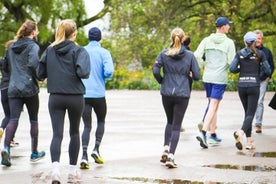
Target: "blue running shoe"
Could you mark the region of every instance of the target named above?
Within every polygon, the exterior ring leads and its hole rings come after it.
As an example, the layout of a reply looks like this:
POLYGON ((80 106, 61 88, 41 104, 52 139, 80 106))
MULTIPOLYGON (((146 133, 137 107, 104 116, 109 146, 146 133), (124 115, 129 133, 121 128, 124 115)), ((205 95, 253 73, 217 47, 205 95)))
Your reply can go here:
POLYGON ((35 162, 43 158, 44 158, 44 157, 46 153, 43 151, 39 152, 33 152, 30 157, 30 161, 35 162))
POLYGON ((205 135, 201 132, 200 131, 200 135, 196 137, 199 142, 200 142, 200 146, 205 149, 209 148, 208 147, 208 145, 206 141, 206 135, 205 135))
POLYGON ((209 139, 209 143, 212 144, 219 144, 222 140, 216 136, 210 136, 209 139))
POLYGON ((9 152, 5 149, 1 152, 2 159, 1 164, 9 167, 11 166, 10 156, 9 152))

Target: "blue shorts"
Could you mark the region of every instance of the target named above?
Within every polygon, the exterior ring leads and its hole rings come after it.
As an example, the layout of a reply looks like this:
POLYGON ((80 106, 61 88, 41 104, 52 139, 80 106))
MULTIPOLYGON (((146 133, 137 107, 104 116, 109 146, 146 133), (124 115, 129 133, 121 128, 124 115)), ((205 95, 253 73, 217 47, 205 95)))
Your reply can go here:
POLYGON ((223 98, 223 94, 224 94, 226 88, 226 84, 221 84, 205 83, 204 81, 204 85, 206 92, 206 94, 207 98, 211 98, 221 100, 223 98))

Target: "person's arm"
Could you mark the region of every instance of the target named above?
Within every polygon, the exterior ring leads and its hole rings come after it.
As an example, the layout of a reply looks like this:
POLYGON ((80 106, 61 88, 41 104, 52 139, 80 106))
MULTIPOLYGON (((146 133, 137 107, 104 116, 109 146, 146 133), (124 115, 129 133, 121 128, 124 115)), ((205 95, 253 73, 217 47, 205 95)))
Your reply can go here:
POLYGON ((75 63, 76 69, 76 75, 77 73, 78 77, 83 78, 88 78, 90 74, 90 58, 88 53, 84 48, 80 47, 79 49, 81 50, 77 51, 77 54, 75 58, 76 59, 75 63))
POLYGON ((161 58, 161 53, 157 58, 154 64, 153 63, 152 72, 157 82, 160 84, 162 83, 163 78, 161 74, 161 69, 163 66, 163 62, 161 58))
POLYGON ((36 74, 39 81, 44 81, 47 77, 47 50, 49 49, 46 49, 43 54, 39 61, 38 67, 36 71, 36 74))
POLYGON ((204 38, 200 43, 197 48, 195 52, 194 51, 194 55, 197 61, 200 68, 202 68, 205 64, 204 59, 203 61, 203 57, 205 53, 205 47, 206 39, 208 38, 204 38))
POLYGON ((236 56, 235 56, 233 61, 231 62, 229 70, 231 71, 229 72, 235 73, 239 73, 240 72, 239 63, 239 56, 237 52, 236 56))
POLYGON ((198 81, 200 78, 200 69, 197 61, 195 57, 193 56, 192 55, 192 60, 191 65, 192 63, 191 67, 192 75, 191 74, 192 79, 198 81))
POLYGON ((111 78, 114 72, 114 68, 113 61, 112 57, 109 51, 106 51, 103 57, 103 64, 104 78, 106 79, 111 78))

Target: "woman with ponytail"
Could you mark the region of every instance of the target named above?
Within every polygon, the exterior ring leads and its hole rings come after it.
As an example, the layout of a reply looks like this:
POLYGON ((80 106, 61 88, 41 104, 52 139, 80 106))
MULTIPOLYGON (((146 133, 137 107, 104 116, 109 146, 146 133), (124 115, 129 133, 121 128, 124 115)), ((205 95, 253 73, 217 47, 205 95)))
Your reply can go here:
POLYGON ((39 63, 38 76, 41 81, 47 78, 47 89, 50 94, 48 104, 53 133, 50 149, 52 165, 52 184, 60 184, 61 182, 60 166, 61 146, 64 128, 64 120, 66 112, 68 113, 70 131, 69 133, 70 137, 69 150, 69 168, 68 183, 76 183, 80 181, 80 175, 76 168, 80 146, 80 141, 79 128, 81 116, 84 108, 84 100, 83 95, 85 92, 85 88, 81 80, 83 78, 88 78, 90 73, 90 59, 87 51, 83 48, 76 45, 74 41, 77 34, 77 29, 76 24, 73 20, 67 19, 60 22, 57 27, 55 36, 55 40, 44 52, 39 63))
POLYGON ((38 65, 39 59, 39 47, 36 42, 37 40, 38 31, 37 24, 30 20, 29 20, 22 24, 17 33, 13 41, 11 41, 11 44, 8 48, 6 55, 7 65, 4 69, 10 76, 8 88, 8 94, 10 110, 10 118, 8 124, 6 128, 6 134, 4 142, 4 150, 1 152, 2 158, 1 164, 7 166, 11 166, 10 155, 10 150, 11 142, 13 138, 17 128, 20 115, 24 104, 26 105, 30 120, 31 150, 30 161, 36 161, 46 156, 44 151, 39 152, 37 149, 38 145, 38 121, 39 99, 38 92, 39 94, 39 87, 37 82, 36 71, 38 65))
POLYGON ((180 28, 175 28, 171 33, 170 40, 172 45, 167 49, 162 51, 157 57, 152 69, 153 74, 158 83, 161 84, 161 88, 160 92, 162 97, 162 101, 165 112, 166 113, 167 121, 165 129, 164 142, 164 150, 160 162, 164 163, 168 168, 176 168, 177 166, 174 161, 174 156, 177 145, 179 140, 180 132, 181 127, 185 112, 187 108, 191 92, 189 78, 190 76, 194 80, 199 80, 200 76, 200 70, 197 62, 192 52, 186 49, 184 44, 185 38, 184 31, 180 28))
POLYGON ((234 137, 236 142, 235 144, 238 150, 243 150, 243 135, 246 135, 247 142, 246 149, 250 150, 255 148, 254 142, 251 136, 252 128, 252 123, 257 107, 260 90, 260 70, 261 66, 262 66, 266 74, 270 75, 271 71, 270 67, 264 53, 256 48, 256 44, 257 36, 254 32, 247 32, 244 37, 245 48, 238 51, 233 61, 230 66, 230 72, 235 73, 239 73, 239 77, 237 87, 238 85, 238 92, 241 102, 243 106, 245 115, 242 126, 240 130, 234 132, 234 137))

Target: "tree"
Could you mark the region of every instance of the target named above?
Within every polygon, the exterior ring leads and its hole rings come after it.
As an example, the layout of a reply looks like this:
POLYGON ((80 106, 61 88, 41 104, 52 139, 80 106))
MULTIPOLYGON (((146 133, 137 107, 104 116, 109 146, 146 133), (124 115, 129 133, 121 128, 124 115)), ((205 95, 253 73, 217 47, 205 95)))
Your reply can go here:
MULTIPOLYGON (((26 19, 32 20, 37 22, 40 33, 38 37, 41 50, 42 53, 46 48, 54 39, 54 34, 57 22, 62 19, 66 19, 68 18, 72 19, 76 22, 79 29, 79 33, 77 38, 77 42, 82 45, 87 43, 87 38, 84 34, 83 27, 91 22, 100 18, 104 16, 107 11, 109 10, 107 5, 101 12, 96 15, 92 17, 87 17, 83 0, 38 0, 40 1, 32 0, 1 0, 0 5, 0 21, 1 19, 0 27, 2 35, 0 38, 1 46, 1 54, 3 55, 4 51, 3 46, 6 41, 13 39, 18 29, 26 19)), ((109 0, 105 0, 104 3, 108 5, 109 0)))
POLYGON ((235 41, 237 50, 243 47, 243 36, 247 31, 251 31, 257 29, 261 29, 264 33, 266 37, 266 44, 273 52, 275 56, 276 46, 272 44, 276 37, 276 21, 274 13, 276 10, 276 2, 273 0, 224 0, 220 1, 212 0, 155 0, 151 1, 145 0, 111 0, 109 4, 112 8, 110 12, 111 28, 112 35, 111 39, 113 44, 112 52, 118 64, 122 66, 127 65, 132 62, 141 62, 143 68, 151 66, 159 52, 170 45, 168 41, 170 32, 175 27, 181 27, 192 39, 192 50, 194 50, 202 39, 206 36, 215 31, 215 19, 220 16, 225 16, 234 22, 228 35, 231 38, 235 41))

